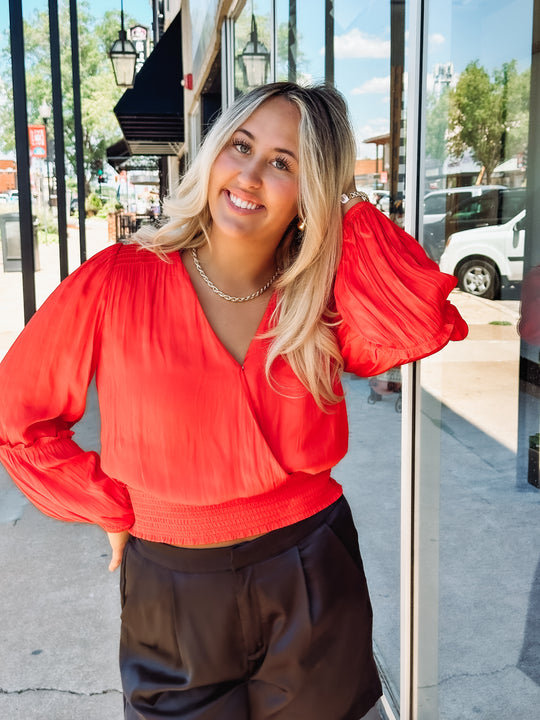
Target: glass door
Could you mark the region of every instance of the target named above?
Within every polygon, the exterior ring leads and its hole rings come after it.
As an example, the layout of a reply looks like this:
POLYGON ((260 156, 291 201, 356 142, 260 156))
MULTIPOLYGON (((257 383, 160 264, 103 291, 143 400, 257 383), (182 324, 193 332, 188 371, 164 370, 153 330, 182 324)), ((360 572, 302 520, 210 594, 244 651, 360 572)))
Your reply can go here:
POLYGON ((540 420, 540 219, 537 200, 540 188, 539 85, 540 2, 534 0, 431 0, 415 4, 423 11, 425 55, 418 55, 424 79, 417 100, 423 108, 418 168, 418 232, 426 250, 445 272, 456 275, 458 286, 451 297, 470 326, 469 338, 422 362, 412 391, 420 404, 416 415, 414 579, 412 624, 411 699, 406 711, 411 718, 454 720, 536 718, 540 704, 540 486, 538 465, 540 420))

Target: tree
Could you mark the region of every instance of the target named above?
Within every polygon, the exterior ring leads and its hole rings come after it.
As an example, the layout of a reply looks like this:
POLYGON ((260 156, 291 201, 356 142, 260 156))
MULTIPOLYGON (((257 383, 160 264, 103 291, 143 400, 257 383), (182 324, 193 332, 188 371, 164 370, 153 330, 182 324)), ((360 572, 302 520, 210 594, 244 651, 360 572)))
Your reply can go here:
POLYGON ((433 159, 438 161, 442 164, 447 156, 447 141, 446 139, 448 127, 449 103, 449 89, 445 88, 439 96, 432 94, 427 100, 426 129, 426 154, 433 159))
POLYGON ((468 64, 449 96, 449 119, 448 146, 449 154, 456 159, 462 158, 466 150, 470 149, 472 155, 485 169, 486 183, 490 182, 493 171, 498 164, 512 153, 525 149, 528 107, 528 88, 526 73, 518 74, 515 61, 503 65, 500 70, 494 71, 492 79, 486 70, 475 61, 468 64))
POLYGON ((504 126, 502 144, 502 159, 506 160, 524 152, 527 148, 528 138, 530 91, 530 67, 521 73, 517 72, 517 63, 513 61, 503 65, 501 70, 495 71, 494 75, 497 81, 503 85, 503 114, 504 126))
MULTIPOLYGON (((107 56, 108 50, 116 38, 120 27, 120 11, 107 11, 99 21, 91 14, 87 0, 82 0, 78 5, 79 39, 83 141, 87 186, 105 156, 107 147, 119 139, 121 132, 112 109, 124 91, 116 85, 110 61, 107 56)), ((29 123, 42 123, 39 108, 44 99, 51 105, 52 100, 49 39, 49 20, 47 12, 35 10, 30 21, 24 23, 25 55, 29 123)), ((75 171, 75 150, 69 9, 69 0, 62 0, 59 10, 60 50, 66 158, 69 166, 75 171)), ((0 107, 0 150, 5 153, 15 151, 11 74, 5 71, 0 78, 0 93, 6 100, 0 107)), ((6 35, 1 52, 4 66, 10 57, 9 39, 6 35)), ((49 123, 49 137, 53 137, 52 117, 49 123)), ((127 17, 126 24, 137 24, 137 20, 127 17)))

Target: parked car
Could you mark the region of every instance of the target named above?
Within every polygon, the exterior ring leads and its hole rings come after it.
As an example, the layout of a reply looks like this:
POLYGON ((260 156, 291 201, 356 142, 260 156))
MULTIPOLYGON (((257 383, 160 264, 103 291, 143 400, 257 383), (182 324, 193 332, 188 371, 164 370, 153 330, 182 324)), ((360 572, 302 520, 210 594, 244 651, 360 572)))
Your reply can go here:
POLYGON ((449 211, 454 212, 471 198, 479 196, 488 191, 494 189, 505 189, 504 185, 475 185, 471 186, 455 187, 431 191, 424 196, 424 224, 429 224, 443 219, 449 211))
POLYGON ((390 207, 390 194, 388 190, 374 190, 371 195, 370 199, 373 204, 384 213, 388 214, 390 207))
POLYGON ((9 198, 10 202, 14 202, 18 201, 19 197, 19 191, 17 189, 9 191, 9 198))
POLYGON ((501 287, 523 279, 524 231, 525 209, 507 222, 499 225, 478 228, 454 233, 449 238, 445 249, 440 259, 440 269, 444 272, 455 275, 460 289, 471 294, 489 299, 499 299, 501 287))
POLYGON ((9 202, 9 194, 6 192, 1 192, 0 195, 0 203, 5 203, 9 202))
POLYGON ((424 221, 423 246, 429 256, 438 263, 444 249, 447 238, 453 233, 482 226, 504 224, 525 207, 525 188, 507 188, 503 186, 473 186, 466 188, 455 188, 450 191, 437 191, 449 193, 445 196, 440 194, 430 193, 424 198, 424 221), (446 202, 446 211, 442 212, 445 206, 446 202))

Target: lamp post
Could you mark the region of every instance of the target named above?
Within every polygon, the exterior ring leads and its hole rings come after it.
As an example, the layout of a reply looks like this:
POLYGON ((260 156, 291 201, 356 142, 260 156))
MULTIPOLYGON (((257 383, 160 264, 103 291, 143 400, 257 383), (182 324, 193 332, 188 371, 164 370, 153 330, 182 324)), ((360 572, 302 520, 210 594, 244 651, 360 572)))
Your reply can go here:
POLYGON ((135 68, 137 57, 137 52, 133 44, 127 38, 127 34, 124 27, 123 0, 121 0, 121 27, 118 38, 113 44, 109 52, 109 56, 112 62, 116 82, 117 86, 129 88, 133 87, 135 72, 135 68))
POLYGON ((45 156, 47 183, 47 201, 50 208, 51 206, 51 194, 50 171, 49 143, 48 134, 48 122, 51 116, 51 108, 44 98, 38 110, 42 118, 45 129, 46 154, 45 156))
POLYGON ((250 40, 246 44, 241 54, 238 56, 239 64, 242 70, 244 82, 248 89, 265 84, 267 80, 270 63, 270 53, 266 47, 258 38, 257 26, 254 14, 252 12, 250 40))

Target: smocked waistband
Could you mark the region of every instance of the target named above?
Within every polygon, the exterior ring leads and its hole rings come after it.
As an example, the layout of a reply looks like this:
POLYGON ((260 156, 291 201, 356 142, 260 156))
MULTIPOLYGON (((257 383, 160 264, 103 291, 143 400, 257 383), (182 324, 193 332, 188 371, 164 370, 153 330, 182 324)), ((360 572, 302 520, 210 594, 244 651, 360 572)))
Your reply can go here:
POLYGON ((330 470, 319 474, 295 473, 283 484, 265 493, 252 497, 235 499, 219 504, 205 506, 174 503, 158 498, 143 490, 128 488, 135 516, 135 522, 130 532, 133 536, 150 541, 182 546, 213 544, 268 533, 311 517, 336 501, 342 494, 342 487, 330 477, 330 470))
POLYGON ((178 547, 162 543, 157 543, 132 537, 130 541, 135 551, 151 561, 178 572, 214 572, 240 569, 247 566, 276 556, 296 545, 309 536, 334 515, 346 501, 342 496, 330 506, 310 517, 288 526, 273 531, 253 540, 245 541, 231 546, 201 549, 178 547))

